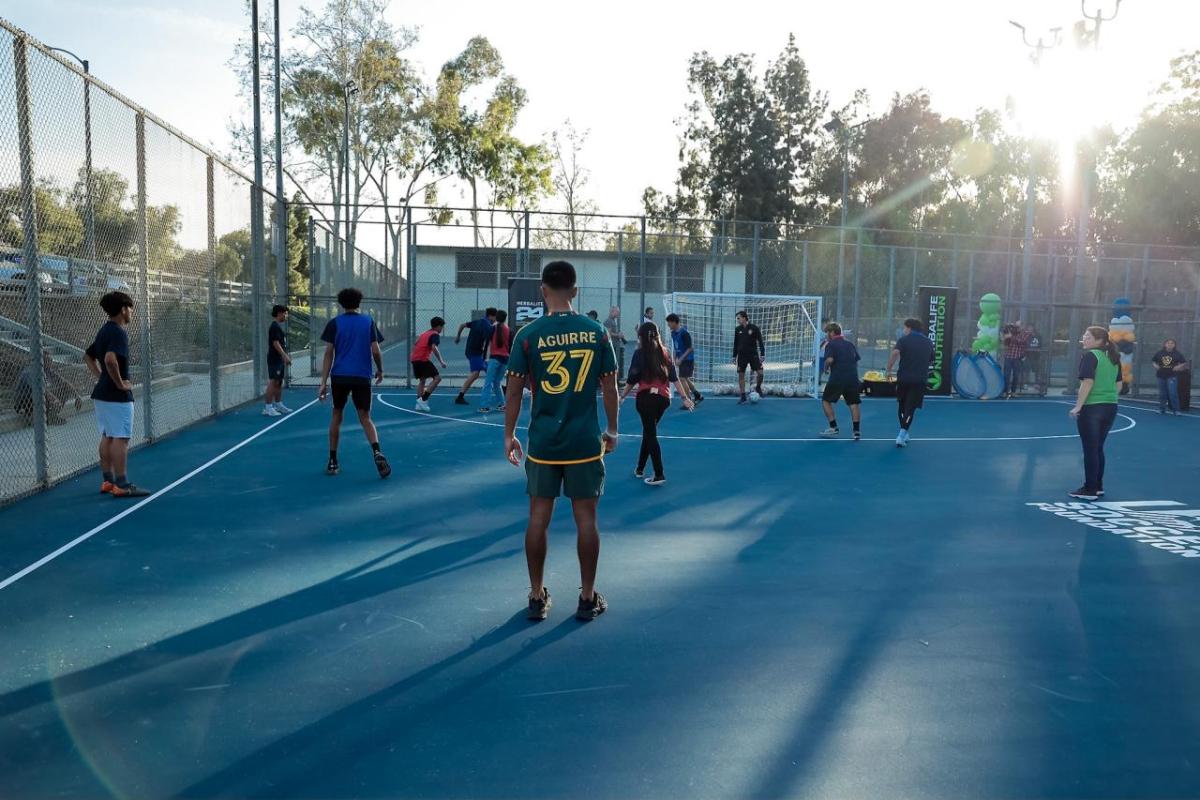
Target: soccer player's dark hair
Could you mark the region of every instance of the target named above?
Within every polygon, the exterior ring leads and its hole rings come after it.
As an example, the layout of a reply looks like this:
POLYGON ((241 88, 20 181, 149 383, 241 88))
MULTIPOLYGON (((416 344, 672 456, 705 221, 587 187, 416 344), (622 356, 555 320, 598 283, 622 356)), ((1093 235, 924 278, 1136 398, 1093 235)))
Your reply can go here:
POLYGON ((921 320, 914 318, 909 318, 904 321, 904 326, 915 332, 924 332, 924 326, 921 320))
POLYGON ((133 307, 134 303, 132 299, 128 294, 118 291, 114 291, 106 294, 100 299, 100 305, 105 312, 110 318, 118 315, 125 307, 133 307))
POLYGON ((747 311, 741 310, 737 312, 736 316, 744 319, 748 321, 749 319, 747 311))
POLYGON ((502 323, 506 322, 508 316, 506 311, 502 310, 497 310, 495 313, 497 323, 502 323))
POLYGON ((829 333, 833 335, 841 335, 842 331, 841 326, 835 322, 831 322, 826 325, 825 330, 829 333))
POLYGON ((430 321, 430 328, 436 328, 445 325, 445 320, 438 316, 434 316, 430 321))
POLYGON ((274 304, 271 311, 271 316, 274 317, 280 314, 288 311, 288 307, 278 304, 274 304))
POLYGON ((642 323, 638 330, 638 334, 640 342, 640 349, 647 374, 666 378, 670 375, 666 365, 666 361, 659 338, 658 329, 652 322, 642 323))
POLYGON ((551 262, 543 268, 541 282, 548 288, 555 291, 564 291, 574 288, 576 281, 576 270, 568 261, 559 260, 551 262))
POLYGON ((356 310, 360 307, 363 297, 362 291, 351 287, 340 290, 337 296, 337 301, 340 306, 347 310, 356 310))
POLYGON ((680 319, 678 315, 674 313, 670 313, 666 318, 666 322, 674 322, 679 323, 680 319))
POLYGON ((497 309, 493 307, 488 307, 485 311, 485 317, 494 317, 497 313, 497 309))

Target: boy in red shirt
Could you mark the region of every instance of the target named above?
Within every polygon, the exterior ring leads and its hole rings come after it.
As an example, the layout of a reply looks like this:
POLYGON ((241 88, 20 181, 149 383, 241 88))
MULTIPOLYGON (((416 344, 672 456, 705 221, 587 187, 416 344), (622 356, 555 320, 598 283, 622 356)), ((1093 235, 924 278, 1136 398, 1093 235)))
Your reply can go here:
POLYGON ((440 338, 445 326, 445 321, 440 317, 434 316, 430 322, 430 329, 419 336, 412 350, 410 358, 414 376, 419 380, 417 393, 416 410, 426 412, 431 411, 428 400, 441 381, 440 373, 431 360, 431 356, 435 356, 443 369, 447 366, 439 351, 440 338), (426 390, 426 379, 431 381, 428 390, 426 390))

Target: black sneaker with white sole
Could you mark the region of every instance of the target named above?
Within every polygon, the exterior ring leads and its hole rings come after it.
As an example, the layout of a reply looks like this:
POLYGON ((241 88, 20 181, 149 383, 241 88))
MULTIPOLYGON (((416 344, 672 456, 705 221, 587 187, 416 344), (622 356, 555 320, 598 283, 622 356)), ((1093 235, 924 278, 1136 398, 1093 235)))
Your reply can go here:
POLYGON ((330 459, 327 464, 326 470, 326 474, 331 475, 337 475, 339 472, 339 465, 336 460, 330 459))
POLYGON ((374 461, 381 479, 387 478, 392 472, 391 468, 385 456, 381 451, 374 452, 374 461))
POLYGON ((1073 491, 1068 492, 1069 496, 1078 499, 1093 501, 1098 499, 1099 495, 1097 492, 1087 489, 1087 487, 1081 487, 1073 491))
POLYGON ((644 483, 649 486, 660 486, 665 484, 666 480, 665 476, 652 476, 645 479, 644 483))
POLYGON ((607 610, 607 603, 604 597, 598 592, 593 592, 593 597, 591 601, 586 601, 580 595, 576 615, 577 619, 583 621, 591 621, 597 618, 607 610))
POLYGON ((527 618, 531 620, 543 620, 547 619, 549 611, 552 606, 552 602, 550 594, 547 588, 543 587, 542 598, 529 597, 528 602, 527 618))
POLYGON ((635 478, 640 480, 644 479, 644 471, 641 469, 636 469, 633 475, 635 478))

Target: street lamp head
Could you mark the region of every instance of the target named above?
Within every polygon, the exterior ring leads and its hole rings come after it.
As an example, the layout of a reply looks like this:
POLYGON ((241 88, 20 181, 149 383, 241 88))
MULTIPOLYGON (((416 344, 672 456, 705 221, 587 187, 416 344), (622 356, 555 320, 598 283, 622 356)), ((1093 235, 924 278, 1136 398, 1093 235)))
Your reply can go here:
POLYGON ((1020 30, 1024 33, 1026 28, 1021 24, 1015 21, 1011 20, 1010 19, 1009 24, 1015 27, 1020 30))

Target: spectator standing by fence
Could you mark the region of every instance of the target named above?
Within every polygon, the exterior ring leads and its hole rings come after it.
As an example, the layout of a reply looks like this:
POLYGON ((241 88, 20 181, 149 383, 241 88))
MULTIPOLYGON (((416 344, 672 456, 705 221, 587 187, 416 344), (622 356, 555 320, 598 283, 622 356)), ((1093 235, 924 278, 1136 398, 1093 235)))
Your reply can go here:
POLYGON ((1166 414, 1169 409, 1172 414, 1177 415, 1181 413, 1179 390, 1179 374, 1187 369, 1187 358, 1177 350, 1177 342, 1173 339, 1166 339, 1160 350, 1154 355, 1152 361, 1156 369, 1156 375, 1159 391, 1160 413, 1166 414))

